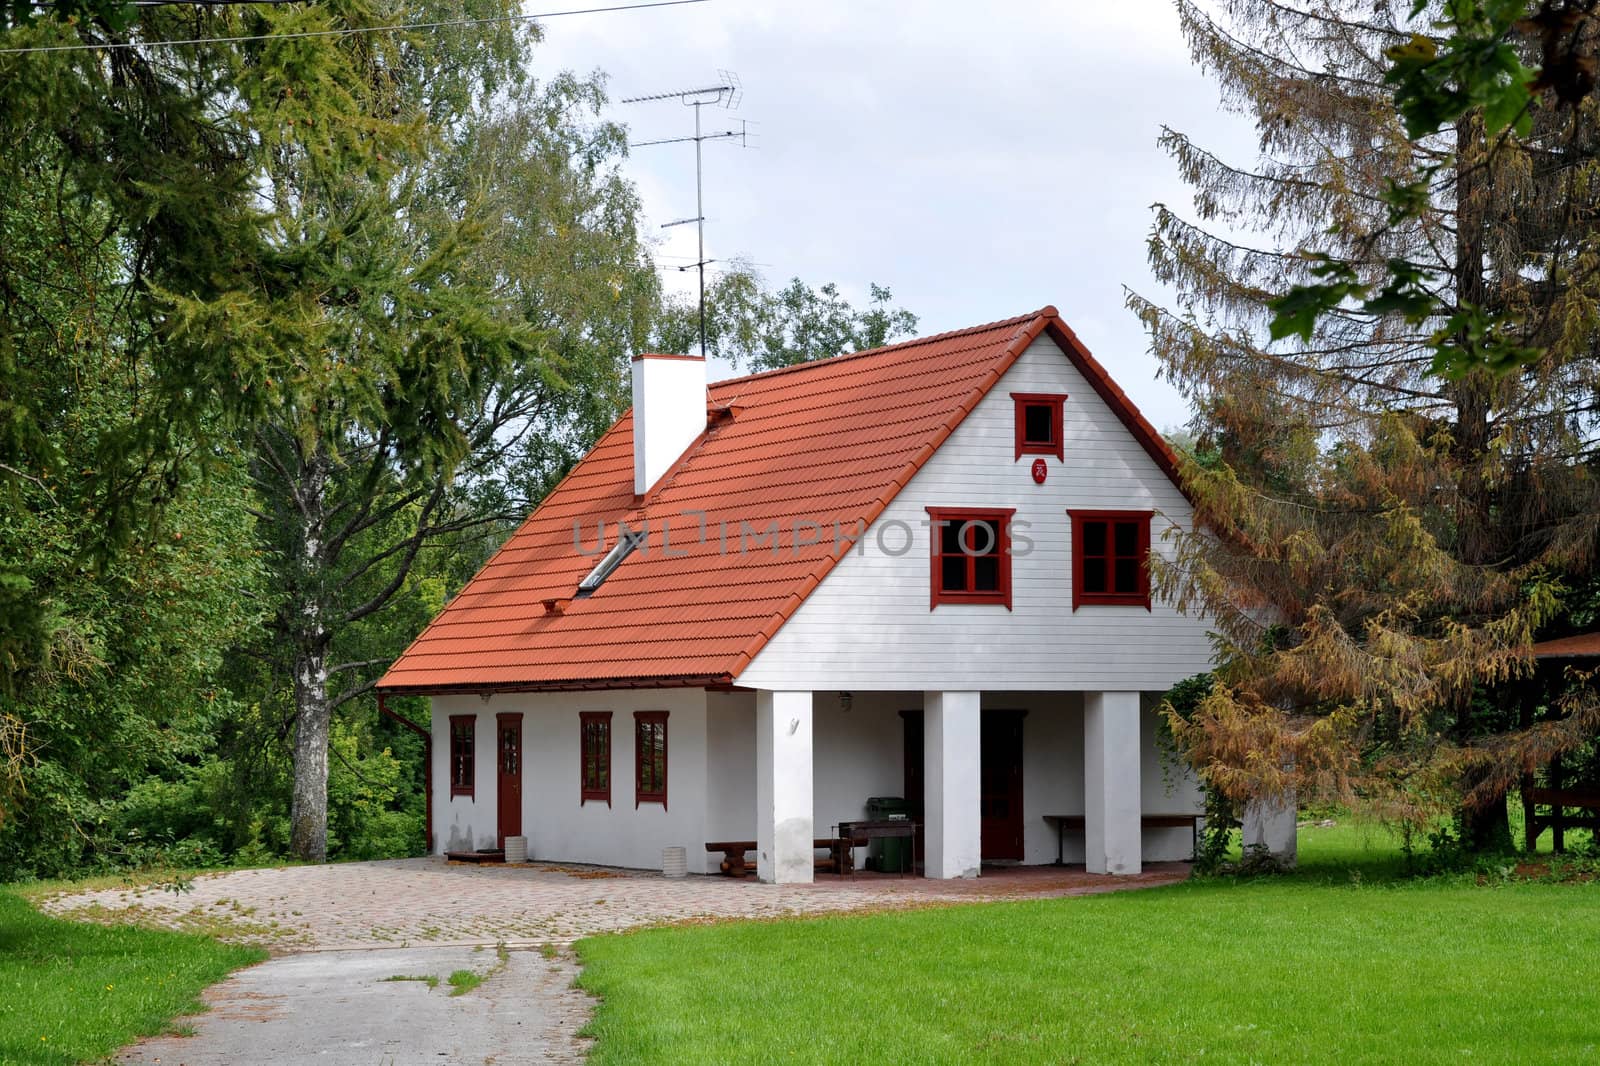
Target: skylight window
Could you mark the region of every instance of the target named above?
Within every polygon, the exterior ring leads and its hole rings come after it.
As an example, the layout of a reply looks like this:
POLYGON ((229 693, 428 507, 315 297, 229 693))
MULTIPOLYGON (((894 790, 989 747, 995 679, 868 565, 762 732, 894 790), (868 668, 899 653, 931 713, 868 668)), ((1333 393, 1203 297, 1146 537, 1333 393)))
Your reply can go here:
POLYGON ((592 594, 631 553, 644 541, 646 534, 642 531, 628 530, 624 528, 619 540, 602 559, 578 585, 577 592, 580 597, 592 594))

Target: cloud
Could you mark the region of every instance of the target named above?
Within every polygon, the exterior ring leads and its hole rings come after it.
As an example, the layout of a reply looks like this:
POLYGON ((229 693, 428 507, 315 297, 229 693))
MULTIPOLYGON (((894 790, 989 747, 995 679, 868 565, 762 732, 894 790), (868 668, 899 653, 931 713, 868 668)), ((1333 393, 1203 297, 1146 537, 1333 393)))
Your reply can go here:
MULTIPOLYGON (((815 0, 804 5, 724 2, 550 20, 541 56, 554 67, 607 70, 614 97, 695 87, 728 67, 743 76, 746 97, 737 113, 707 109, 705 123, 753 119, 751 149, 709 142, 704 149, 708 256, 756 260, 776 284, 794 276, 863 293, 869 281, 888 285, 929 333, 984 322, 1054 303, 1158 426, 1186 421, 1185 403, 1156 373, 1139 324, 1122 306, 1124 285, 1160 296, 1143 258, 1153 200, 1186 206, 1189 195, 1155 142, 1161 124, 1174 125, 1233 158, 1253 158, 1251 131, 1217 107, 1217 89, 1191 68, 1171 4, 1153 1, 967 4, 815 0)), ((694 162, 690 145, 636 149, 625 170, 637 183, 653 225, 694 214, 694 162)), ((672 102, 612 107, 638 139, 688 135, 692 113, 672 102)), ((665 252, 693 257, 693 226, 667 230, 665 252)))

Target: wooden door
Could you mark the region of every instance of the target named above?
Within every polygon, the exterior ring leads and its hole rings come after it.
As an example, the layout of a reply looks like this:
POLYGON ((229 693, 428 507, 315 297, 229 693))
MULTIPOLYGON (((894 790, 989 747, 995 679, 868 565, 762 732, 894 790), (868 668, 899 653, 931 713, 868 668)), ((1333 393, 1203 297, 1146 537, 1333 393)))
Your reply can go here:
POLYGON ((497 717, 497 797, 498 817, 497 846, 503 849, 507 836, 522 836, 522 713, 499 713, 497 717))
POLYGON ((981 720, 980 791, 981 823, 981 856, 984 861, 1003 860, 1022 860, 1024 856, 1023 784, 1022 767, 1024 711, 989 710, 983 712, 981 720))
POLYGON ((900 715, 904 722, 904 790, 903 797, 907 802, 910 816, 917 824, 914 843, 916 856, 925 856, 925 800, 924 777, 925 768, 924 723, 923 712, 919 710, 901 710, 900 715))

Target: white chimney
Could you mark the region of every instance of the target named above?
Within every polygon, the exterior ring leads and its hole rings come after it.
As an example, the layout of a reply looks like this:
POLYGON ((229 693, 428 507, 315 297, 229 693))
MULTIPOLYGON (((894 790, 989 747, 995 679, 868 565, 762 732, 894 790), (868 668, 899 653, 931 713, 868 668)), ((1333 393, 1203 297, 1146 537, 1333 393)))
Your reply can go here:
POLYGON ((634 481, 636 495, 644 495, 681 456, 707 427, 707 379, 705 359, 698 356, 651 354, 634 356, 632 366, 634 481))

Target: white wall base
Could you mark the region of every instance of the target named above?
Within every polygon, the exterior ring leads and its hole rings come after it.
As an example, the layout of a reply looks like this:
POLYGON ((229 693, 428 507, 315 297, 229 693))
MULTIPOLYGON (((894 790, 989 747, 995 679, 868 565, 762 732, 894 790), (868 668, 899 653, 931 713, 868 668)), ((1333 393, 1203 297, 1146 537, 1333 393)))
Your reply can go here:
POLYGON ((1084 753, 1086 869, 1091 873, 1134 875, 1142 871, 1139 692, 1090 692, 1084 698, 1084 753))
POLYGON ((1291 867, 1297 863, 1297 806, 1294 794, 1282 798, 1257 800, 1247 803, 1242 818, 1242 843, 1247 855, 1251 848, 1265 848, 1278 863, 1291 867))
POLYGON ((925 876, 942 879, 978 877, 981 865, 980 756, 981 732, 980 692, 926 692, 924 698, 925 812, 925 876))
POLYGON ((762 691, 757 693, 756 716, 757 812, 758 878, 767 883, 811 883, 814 875, 813 848, 813 699, 810 691, 762 691))

